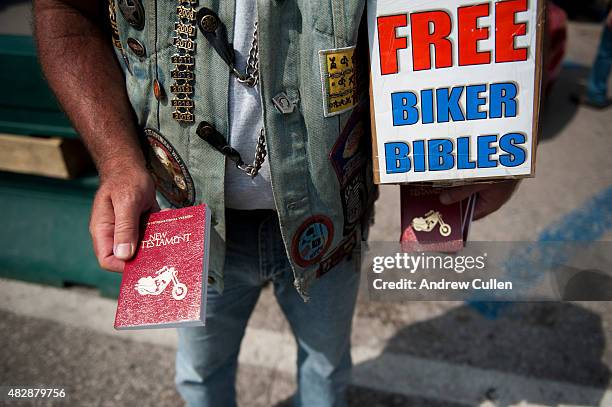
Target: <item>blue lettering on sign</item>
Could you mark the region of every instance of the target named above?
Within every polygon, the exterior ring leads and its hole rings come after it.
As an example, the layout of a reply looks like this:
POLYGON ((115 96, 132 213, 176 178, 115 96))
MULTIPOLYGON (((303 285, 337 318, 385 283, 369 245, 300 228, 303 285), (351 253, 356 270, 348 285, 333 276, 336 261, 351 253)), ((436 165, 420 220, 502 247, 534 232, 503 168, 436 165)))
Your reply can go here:
POLYGON ((440 88, 436 90, 437 114, 437 122, 442 123, 449 122, 449 113, 453 121, 464 121, 465 119, 460 103, 460 99, 463 92, 463 87, 455 87, 449 92, 449 88, 440 88))
POLYGON ((486 85, 481 84, 477 85, 467 86, 466 91, 466 114, 467 120, 477 120, 486 119, 487 115, 486 111, 480 111, 480 107, 486 104, 487 99, 480 96, 480 94, 486 91, 486 85))
POLYGON ((457 139, 457 169, 472 169, 476 168, 476 164, 474 161, 470 161, 470 137, 461 137, 457 139))
POLYGON ((491 144, 497 141, 497 135, 487 135, 483 136, 479 136, 477 139, 477 150, 478 154, 477 159, 478 168, 490 168, 497 167, 497 161, 491 160, 490 156, 496 153, 496 148, 491 146, 491 144))
POLYGON ((434 123, 434 118, 433 107, 434 103, 433 94, 433 90, 429 89, 430 90, 421 90, 421 100, 422 122, 424 124, 429 124, 434 123))
POLYGON ((516 99, 518 91, 516 84, 512 83, 498 83, 490 85, 490 91, 489 112, 490 118, 516 117, 517 113, 517 103, 516 99))
POLYGON ((413 125, 419 121, 419 113, 416 107, 417 102, 417 98, 415 94, 411 92, 399 92, 391 94, 392 102, 393 126, 413 125))
POLYGON ((416 140, 411 143, 403 142, 393 142, 385 143, 385 161, 387 174, 407 173, 412 170, 416 172, 435 171, 442 171, 456 168, 460 170, 469 170, 479 168, 516 167, 525 163, 527 159, 527 152, 524 146, 527 140, 526 136, 521 133, 508 133, 500 137, 496 135, 484 135, 476 137, 476 154, 475 161, 471 159, 471 141, 469 136, 458 137, 456 141, 456 147, 452 140, 445 139, 416 140), (497 159, 493 158, 497 154, 497 159))
POLYGON ((426 163, 425 142, 422 140, 418 140, 413 142, 413 150, 414 172, 426 172, 426 166, 425 161, 426 163))
POLYGON ((444 139, 437 140, 430 140, 428 144, 429 166, 429 171, 437 171, 448 170, 454 167, 454 157, 452 156, 453 148, 453 144, 450 140, 444 139))
POLYGON ((518 144, 524 144, 526 140, 525 135, 520 133, 508 133, 500 138, 499 145, 500 149, 506 153, 499 156, 499 161, 502 166, 509 167, 515 167, 524 163, 526 159, 526 153, 524 149, 518 146, 518 144))
POLYGON ((425 124, 453 122, 516 117, 518 113, 518 88, 516 84, 511 82, 490 84, 477 84, 465 86, 447 87, 435 89, 420 90, 420 101, 417 93, 410 91, 395 92, 391 94, 393 126, 400 126, 413 125, 418 123, 425 124), (465 89, 465 98, 463 97, 465 89))
POLYGON ((408 144, 401 142, 395 142, 391 143, 385 143, 386 170, 387 174, 400 173, 405 173, 409 171, 411 167, 411 164, 409 156, 410 149, 408 144))

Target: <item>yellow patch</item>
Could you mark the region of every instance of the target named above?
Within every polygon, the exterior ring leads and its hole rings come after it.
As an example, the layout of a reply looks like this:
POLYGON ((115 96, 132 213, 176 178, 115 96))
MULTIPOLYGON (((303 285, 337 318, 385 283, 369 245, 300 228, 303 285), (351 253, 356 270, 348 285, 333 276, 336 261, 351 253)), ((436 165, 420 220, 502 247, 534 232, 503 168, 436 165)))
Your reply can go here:
POLYGON ((355 46, 351 47, 319 51, 319 55, 323 90, 324 116, 329 117, 342 113, 353 108, 358 102, 356 70, 355 46))

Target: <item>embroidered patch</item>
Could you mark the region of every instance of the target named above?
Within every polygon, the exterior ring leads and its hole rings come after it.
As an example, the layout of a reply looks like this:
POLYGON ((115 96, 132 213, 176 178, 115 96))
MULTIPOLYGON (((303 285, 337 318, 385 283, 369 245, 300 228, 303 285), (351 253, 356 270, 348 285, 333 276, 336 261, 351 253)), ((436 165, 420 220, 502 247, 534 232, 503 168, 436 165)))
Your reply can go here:
POLYGON ((367 206, 368 196, 365 178, 365 166, 362 170, 348 182, 341 190, 344 219, 343 235, 347 235, 353 231, 355 227, 361 219, 367 206))
POLYGON ((354 228, 366 209, 368 196, 366 182, 365 170, 367 162, 367 151, 363 144, 366 139, 366 129, 364 123, 364 117, 368 117, 361 105, 354 110, 330 153, 329 157, 335 171, 340 184, 344 218, 343 235, 348 235, 354 228))
POLYGON ((323 93, 324 113, 324 117, 330 117, 342 113, 351 109, 355 106, 358 100, 356 67, 355 46, 351 47, 319 51, 319 58, 323 93))
POLYGON ((319 278, 325 274, 337 265, 346 258, 351 255, 353 251, 357 244, 357 234, 358 233, 354 232, 343 240, 331 253, 331 254, 322 260, 317 271, 316 278, 319 278))
POLYGON ((173 206, 178 207, 192 206, 195 201, 195 190, 193 181, 183 161, 177 152, 167 139, 153 129, 147 128, 144 131, 149 148, 146 149, 146 153, 148 165, 157 189, 173 206))
POLYGON ((316 263, 325 253, 329 247, 333 239, 334 234, 333 223, 328 217, 321 215, 314 215, 303 222, 294 235, 292 243, 292 256, 295 263, 302 267, 306 267, 316 263))
POLYGON ((370 140, 366 140, 366 129, 364 125, 364 117, 368 117, 367 112, 362 109, 360 104, 350 116, 329 155, 332 164, 341 185, 345 185, 352 176, 362 167, 366 164, 368 157, 363 144, 370 140))

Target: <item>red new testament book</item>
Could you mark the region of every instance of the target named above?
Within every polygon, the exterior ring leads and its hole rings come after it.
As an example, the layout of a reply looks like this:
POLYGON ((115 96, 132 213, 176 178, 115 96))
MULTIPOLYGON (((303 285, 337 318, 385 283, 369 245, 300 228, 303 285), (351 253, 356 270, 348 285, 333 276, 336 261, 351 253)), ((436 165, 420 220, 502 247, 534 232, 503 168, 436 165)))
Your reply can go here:
POLYGON ((150 214, 146 222, 146 226, 135 257, 125 264, 114 325, 116 329, 131 329, 204 325, 208 268, 208 257, 210 218, 210 211, 206 205, 202 205, 150 214))

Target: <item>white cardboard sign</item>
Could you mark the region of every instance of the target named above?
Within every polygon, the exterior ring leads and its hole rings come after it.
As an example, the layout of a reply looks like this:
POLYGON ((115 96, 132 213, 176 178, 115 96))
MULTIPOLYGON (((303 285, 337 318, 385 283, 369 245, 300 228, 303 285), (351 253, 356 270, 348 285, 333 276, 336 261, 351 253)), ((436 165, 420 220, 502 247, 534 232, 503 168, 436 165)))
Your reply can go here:
POLYGON ((368 27, 370 44, 373 145, 376 178, 378 183, 401 183, 423 181, 446 181, 505 178, 531 176, 534 172, 540 87, 541 29, 539 18, 543 8, 542 0, 503 0, 499 1, 467 0, 368 0, 368 27))

